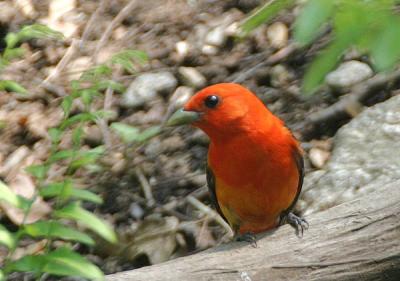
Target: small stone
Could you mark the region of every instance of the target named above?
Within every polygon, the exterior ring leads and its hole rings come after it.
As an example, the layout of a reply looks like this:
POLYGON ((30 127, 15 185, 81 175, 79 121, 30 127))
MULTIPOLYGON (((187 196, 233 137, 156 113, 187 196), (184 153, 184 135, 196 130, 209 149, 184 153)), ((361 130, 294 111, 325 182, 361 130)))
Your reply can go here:
POLYGON ((234 22, 227 26, 227 28, 225 30, 225 34, 228 36, 237 36, 239 31, 239 26, 240 26, 239 22, 234 22))
POLYGON ((218 47, 222 47, 226 40, 225 28, 222 26, 217 26, 208 33, 205 39, 205 42, 206 44, 218 47))
POLYGON ((309 153, 309 157, 311 162, 313 166, 320 169, 324 166, 326 162, 329 158, 330 154, 329 152, 316 147, 312 147, 309 153))
POLYGON ((157 94, 162 94, 166 92, 169 92, 174 90, 177 84, 176 78, 169 72, 160 72, 156 73, 146 73, 139 76, 131 83, 127 90, 123 95, 123 97, 121 101, 121 105, 125 107, 139 107, 144 105, 152 100, 156 98, 157 94))
POLYGON ((207 82, 205 77, 195 68, 191 67, 179 67, 178 71, 182 80, 184 84, 190 87, 196 88, 200 88, 205 86, 206 82, 207 82))
POLYGON ((373 71, 370 66, 364 63, 354 60, 348 61, 343 63, 335 70, 329 73, 326 77, 326 83, 333 88, 347 88, 352 86, 360 82, 373 76, 373 71))
POLYGON ((292 76, 288 71, 285 66, 279 64, 271 68, 270 72, 271 78, 271 85, 275 87, 280 87, 288 84, 289 80, 293 77, 292 76))
POLYGON ((169 100, 169 104, 173 104, 175 109, 176 108, 183 106, 190 98, 194 93, 194 89, 186 86, 181 86, 177 88, 169 100))
POLYGON ((204 45, 201 50, 202 53, 206 55, 212 56, 217 54, 218 52, 218 48, 214 46, 210 45, 204 45))
POLYGON ((122 40, 126 35, 128 31, 126 27, 124 26, 120 26, 116 28, 113 33, 113 37, 116 41, 118 40, 122 40))
POLYGON ((179 60, 183 60, 189 53, 190 47, 189 43, 186 41, 180 41, 175 44, 175 49, 179 60))
POLYGON ((162 150, 164 153, 167 152, 171 152, 178 151, 184 147, 185 147, 185 143, 180 136, 172 136, 167 138, 162 141, 162 150))
POLYGON ((103 134, 99 127, 97 125, 93 125, 84 128, 84 133, 85 131, 84 138, 85 142, 92 146, 93 147, 100 145, 103 143, 103 134))
POLYGON ((32 19, 33 18, 38 15, 36 11, 31 0, 17 0, 16 2, 15 0, 15 5, 22 11, 25 16, 32 19))
POLYGON ((14 2, 10 1, 0 1, 0 12, 1 10, 0 17, 0 22, 4 23, 8 23, 11 22, 16 15, 16 13, 14 5, 15 5, 14 2))
POLYGON ((288 29, 286 25, 281 22, 276 22, 274 23, 268 27, 267 32, 267 38, 273 48, 279 49, 287 45, 288 39, 288 29))
POLYGON ((144 152, 147 157, 152 158, 157 157, 157 155, 161 154, 163 149, 161 141, 160 142, 159 138, 152 138, 146 146, 144 152))
POLYGON ((143 209, 138 203, 134 202, 130 204, 129 211, 130 216, 138 220, 142 218, 143 218, 144 214, 144 210, 143 209))
POLYGON ((113 164, 110 170, 111 170, 112 173, 117 175, 121 174, 125 171, 127 162, 125 159, 120 159, 120 160, 113 164))

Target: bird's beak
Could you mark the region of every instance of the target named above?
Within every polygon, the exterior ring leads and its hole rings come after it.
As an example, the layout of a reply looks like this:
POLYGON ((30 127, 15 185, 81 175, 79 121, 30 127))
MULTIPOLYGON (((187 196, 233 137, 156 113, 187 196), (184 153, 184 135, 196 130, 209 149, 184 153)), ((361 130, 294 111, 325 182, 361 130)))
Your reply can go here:
POLYGON ((176 126, 193 123, 194 122, 199 120, 200 118, 200 114, 199 112, 191 111, 186 111, 183 109, 179 109, 167 120, 166 125, 169 126, 176 126))

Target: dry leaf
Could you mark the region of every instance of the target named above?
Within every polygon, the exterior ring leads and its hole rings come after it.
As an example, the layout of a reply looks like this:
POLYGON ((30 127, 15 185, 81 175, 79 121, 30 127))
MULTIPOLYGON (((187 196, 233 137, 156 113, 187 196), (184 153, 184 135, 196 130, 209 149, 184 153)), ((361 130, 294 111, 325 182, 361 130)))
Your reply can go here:
MULTIPOLYGON (((24 172, 19 172, 8 184, 9 188, 17 194, 29 199, 33 197, 36 189, 32 179, 29 175, 24 172)), ((38 197, 33 204, 29 213, 25 220, 25 223, 32 223, 41 219, 51 212, 51 208, 49 204, 48 204, 38 197)), ((0 205, 8 217, 14 224, 19 225, 24 221, 24 214, 22 210, 12 206, 4 202, 1 202, 0 205)))
POLYGON ((132 261, 139 256, 145 254, 148 258, 151 264, 155 264, 166 261, 170 258, 174 251, 177 243, 176 238, 179 222, 177 218, 173 217, 163 217, 159 218, 148 218, 143 221, 132 235, 134 237, 124 237, 126 242, 122 242, 121 247, 122 251, 121 255, 128 261, 132 261))

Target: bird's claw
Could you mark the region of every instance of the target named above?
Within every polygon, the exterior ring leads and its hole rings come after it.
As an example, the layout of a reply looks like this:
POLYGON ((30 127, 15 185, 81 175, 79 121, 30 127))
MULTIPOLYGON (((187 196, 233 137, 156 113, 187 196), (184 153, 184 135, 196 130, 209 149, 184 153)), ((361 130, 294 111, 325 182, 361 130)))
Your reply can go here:
POLYGON ((281 224, 283 224, 285 222, 289 223, 296 231, 296 235, 299 237, 302 237, 305 229, 306 231, 309 227, 309 223, 304 219, 296 215, 291 212, 290 212, 281 217, 281 224))
POLYGON ((255 248, 257 248, 257 241, 256 236, 255 234, 250 232, 246 232, 246 233, 238 235, 235 238, 236 241, 244 241, 250 243, 251 246, 255 248))

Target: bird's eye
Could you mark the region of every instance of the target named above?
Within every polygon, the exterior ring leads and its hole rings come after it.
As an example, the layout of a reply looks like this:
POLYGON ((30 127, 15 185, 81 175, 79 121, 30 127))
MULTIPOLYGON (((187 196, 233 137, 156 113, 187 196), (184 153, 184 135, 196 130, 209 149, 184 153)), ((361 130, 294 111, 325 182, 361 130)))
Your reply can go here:
POLYGON ((204 102, 205 105, 209 108, 215 108, 219 102, 219 97, 215 95, 209 95, 211 96, 207 96, 204 102))

